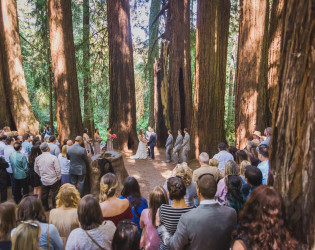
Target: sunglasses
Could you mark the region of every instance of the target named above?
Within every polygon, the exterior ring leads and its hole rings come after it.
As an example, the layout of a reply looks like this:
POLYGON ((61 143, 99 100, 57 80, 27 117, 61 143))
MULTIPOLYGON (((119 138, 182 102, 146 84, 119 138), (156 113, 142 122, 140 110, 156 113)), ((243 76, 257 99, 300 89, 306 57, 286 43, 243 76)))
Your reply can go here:
POLYGON ((29 225, 33 227, 37 228, 40 226, 36 223, 34 223, 27 221, 21 221, 21 223, 29 225))

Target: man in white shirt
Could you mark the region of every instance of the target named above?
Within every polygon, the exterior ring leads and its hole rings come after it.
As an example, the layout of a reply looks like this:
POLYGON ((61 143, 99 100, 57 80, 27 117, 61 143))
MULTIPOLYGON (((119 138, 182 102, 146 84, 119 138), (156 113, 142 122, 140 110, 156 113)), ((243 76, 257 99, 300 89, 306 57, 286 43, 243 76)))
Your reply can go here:
POLYGON ((10 177, 11 185, 13 191, 14 189, 14 180, 12 168, 10 162, 10 157, 13 152, 15 152, 13 145, 14 145, 15 141, 16 140, 12 137, 8 137, 6 141, 7 143, 7 145, 4 150, 4 157, 5 161, 9 164, 9 166, 6 170, 8 173, 10 177))
POLYGON ((7 137, 6 135, 2 135, 0 138, 0 157, 3 157, 4 155, 4 150, 6 146, 6 141, 7 137))
POLYGON ((230 160, 234 160, 234 159, 233 155, 226 151, 227 149, 227 145, 223 142, 222 142, 218 144, 218 147, 219 153, 216 154, 212 157, 214 158, 218 160, 219 160, 219 164, 218 168, 224 173, 225 167, 225 163, 230 160))

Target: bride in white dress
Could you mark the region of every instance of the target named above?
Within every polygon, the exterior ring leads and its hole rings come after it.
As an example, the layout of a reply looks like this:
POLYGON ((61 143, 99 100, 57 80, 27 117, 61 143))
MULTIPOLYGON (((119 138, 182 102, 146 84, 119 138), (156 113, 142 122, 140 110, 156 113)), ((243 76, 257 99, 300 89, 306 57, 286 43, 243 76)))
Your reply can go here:
POLYGON ((136 155, 131 156, 130 158, 133 159, 147 159, 147 152, 146 148, 147 140, 146 140, 144 135, 143 134, 143 129, 140 129, 139 134, 139 143, 136 155))

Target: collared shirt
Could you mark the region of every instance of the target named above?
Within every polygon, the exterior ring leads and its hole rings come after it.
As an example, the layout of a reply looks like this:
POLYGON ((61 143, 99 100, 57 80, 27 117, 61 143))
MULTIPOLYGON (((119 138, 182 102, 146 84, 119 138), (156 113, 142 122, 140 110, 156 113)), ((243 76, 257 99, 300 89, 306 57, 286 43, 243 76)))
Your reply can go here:
POLYGON ((2 141, 0 141, 0 156, 4 156, 4 150, 6 146, 6 144, 2 141))
POLYGON ((34 168, 35 171, 41 178, 42 185, 49 186, 53 184, 60 179, 61 175, 61 168, 57 157, 53 155, 48 152, 44 152, 35 159, 34 168))
POLYGON ((60 149, 56 144, 52 143, 48 143, 48 145, 50 149, 50 154, 55 155, 57 157, 58 157, 60 153, 60 149))
POLYGON ((257 168, 261 170, 262 174, 263 177, 262 182, 263 185, 267 185, 269 170, 269 160, 265 161, 264 161, 258 164, 257 168))
POLYGON ((225 167, 225 163, 229 160, 234 160, 234 159, 233 155, 228 152, 225 150, 221 150, 221 151, 213 156, 213 158, 217 159, 219 162, 219 167, 218 165, 219 170, 221 170, 224 174, 225 167))
POLYGON ((23 179, 27 178, 29 170, 28 165, 27 159, 26 158, 21 152, 17 151, 14 151, 9 158, 13 173, 15 179, 23 179))
POLYGON ((224 173, 221 172, 218 168, 218 167, 211 166, 204 164, 206 165, 201 165, 198 169, 194 170, 193 173, 192 180, 196 183, 199 177, 200 176, 207 173, 212 174, 217 182, 222 178, 224 177, 224 173))
POLYGON ((12 145, 9 145, 5 147, 4 152, 4 157, 6 161, 9 165, 9 168, 6 169, 8 173, 12 174, 13 173, 12 168, 10 162, 10 157, 13 152, 15 152, 15 151, 12 145))
POLYGON ((24 141, 22 144, 22 148, 23 148, 25 153, 28 155, 30 154, 32 146, 29 141, 24 141))
POLYGON ((209 199, 211 200, 204 200, 200 202, 200 205, 207 204, 214 204, 219 203, 213 199, 209 199))

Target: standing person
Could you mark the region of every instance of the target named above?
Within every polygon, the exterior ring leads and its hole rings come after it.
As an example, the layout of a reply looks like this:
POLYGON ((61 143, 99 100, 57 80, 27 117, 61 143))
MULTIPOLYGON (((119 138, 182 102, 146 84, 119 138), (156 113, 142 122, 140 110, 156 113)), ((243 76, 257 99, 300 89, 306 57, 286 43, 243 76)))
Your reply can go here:
POLYGON ((15 188, 14 182, 14 178, 12 168, 10 163, 10 159, 9 159, 12 153, 15 152, 13 145, 14 145, 15 141, 14 137, 8 137, 7 140, 7 145, 4 150, 4 157, 6 161, 9 165, 9 166, 6 170, 10 177, 11 186, 13 195, 14 195, 14 186, 15 188))
POLYGON ((113 151, 113 140, 111 132, 111 128, 108 128, 107 131, 107 146, 106 150, 109 151, 113 151))
POLYGON ((146 143, 148 142, 145 138, 143 134, 143 129, 140 129, 139 132, 139 141, 138 148, 136 153, 137 154, 130 157, 132 159, 147 159, 146 143))
POLYGON ((69 171, 70 169, 70 162, 67 158, 67 150, 68 146, 66 145, 62 147, 62 153, 58 155, 58 159, 60 164, 61 170, 61 185, 65 184, 66 183, 71 183, 69 171))
POLYGON ((100 135, 99 130, 100 129, 96 128, 94 136, 94 153, 96 154, 100 154, 101 152, 101 148, 100 144, 102 139, 101 139, 100 135))
POLYGON ((50 136, 51 134, 51 129, 48 124, 46 124, 44 129, 43 132, 44 136, 47 136, 45 135, 50 136))
POLYGON ((27 160, 25 156, 21 153, 22 147, 23 146, 19 143, 15 142, 13 146, 15 151, 11 154, 10 158, 10 162, 13 172, 15 186, 14 189, 14 199, 17 205, 19 203, 22 197, 21 190, 22 188, 23 192, 23 196, 29 193, 28 181, 28 177, 29 169, 27 160))
POLYGON ((9 165, 2 156, 1 158, 0 156, 0 184, 1 198, 1 202, 5 202, 7 199, 7 173, 6 169, 10 166, 9 165))
MULTIPOLYGON (((148 128, 145 134, 145 138, 147 142, 150 140, 151 132, 151 128, 149 125, 148 128)), ((151 154, 150 149, 148 146, 148 155, 150 158, 151 154)))
POLYGON ((269 168, 269 147, 265 144, 263 144, 259 146, 258 157, 261 162, 258 164, 257 168, 261 170, 263 176, 262 183, 263 185, 267 185, 268 180, 269 168))
POLYGON ((182 158, 183 162, 189 163, 188 162, 188 153, 190 149, 190 136, 188 132, 188 130, 186 127, 184 130, 184 135, 185 133, 183 141, 181 148, 182 150, 182 158))
POLYGON ((112 247, 113 250, 138 250, 140 249, 139 238, 138 232, 136 224, 128 220, 124 220, 119 223, 116 230, 113 238, 112 247))
POLYGON ((49 137, 49 141, 48 145, 50 149, 50 154, 54 155, 54 156, 58 157, 58 156, 60 153, 60 149, 58 145, 56 143, 56 136, 53 135, 49 137))
POLYGON ((32 146, 32 144, 30 143, 32 139, 31 138, 30 134, 27 133, 23 135, 23 140, 22 147, 27 157, 28 157, 28 156, 30 153, 32 146))
POLYGON ((92 156, 94 154, 90 139, 88 135, 88 130, 86 127, 83 131, 83 138, 84 146, 88 153, 91 153, 92 156))
POLYGON ((150 192, 149 197, 149 208, 143 210, 140 219, 140 226, 143 230, 141 237, 140 244, 140 248, 143 248, 147 250, 154 250, 158 249, 160 243, 160 239, 157 232, 155 225, 156 218, 156 214, 158 211, 159 207, 163 204, 168 204, 168 199, 166 191, 162 187, 158 186, 157 186, 150 192))
POLYGON ((219 153, 216 154, 212 157, 214 158, 218 160, 219 160, 219 170, 221 170, 224 174, 225 167, 225 163, 230 160, 234 161, 234 158, 232 154, 226 151, 227 149, 227 145, 223 142, 222 142, 218 144, 218 149, 219 153))
POLYGON ((86 149, 81 147, 82 141, 82 137, 78 135, 75 139, 75 144, 67 149, 67 157, 70 161, 70 168, 69 170, 71 183, 75 186, 78 184, 79 185, 78 189, 81 197, 83 197, 84 187, 85 178, 86 174, 86 169, 89 164, 89 160, 88 156, 87 151, 86 149))
POLYGON ((175 142, 174 146, 173 157, 174 162, 175 162, 179 163, 180 161, 180 151, 182 146, 183 140, 182 132, 179 128, 178 133, 178 135, 175 142))
POLYGON ((155 133, 153 128, 151 128, 151 134, 150 139, 148 143, 148 147, 150 147, 150 151, 151 157, 150 159, 153 160, 155 159, 154 150, 155 145, 156 147, 156 133, 155 133))
POLYGON ((44 207, 46 211, 50 210, 49 207, 48 200, 50 189, 52 192, 52 204, 54 209, 56 207, 56 203, 55 199, 60 187, 61 171, 60 165, 58 160, 56 156, 50 154, 50 149, 47 143, 43 142, 40 147, 42 154, 38 156, 35 160, 34 169, 37 174, 41 177, 42 187, 42 193, 41 200, 44 207))
POLYGON ((4 155, 4 151, 7 145, 6 144, 7 137, 6 135, 2 135, 0 138, 0 157, 3 157, 4 155))
POLYGON ((16 225, 16 221, 15 204, 11 202, 5 202, 0 204, 0 249, 3 250, 11 250, 11 231, 16 225))
POLYGON ((36 173, 34 168, 35 164, 35 160, 38 156, 42 154, 42 152, 39 145, 37 145, 32 147, 31 152, 29 156, 29 164, 30 174, 29 172, 30 180, 30 184, 33 188, 33 192, 40 197, 41 197, 41 188, 42 184, 40 178, 40 176, 36 173))
POLYGON ((167 162, 166 160, 167 163, 171 162, 171 152, 173 148, 173 138, 172 131, 170 130, 168 130, 168 136, 165 147, 166 147, 166 158, 167 162))

